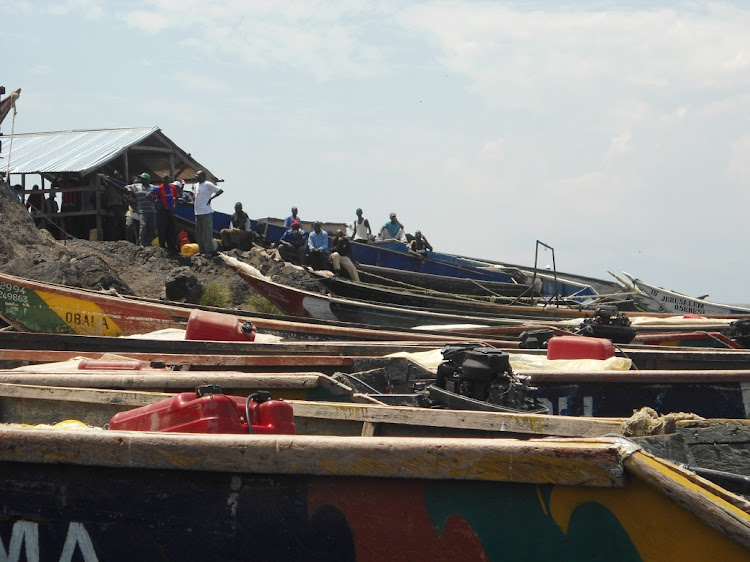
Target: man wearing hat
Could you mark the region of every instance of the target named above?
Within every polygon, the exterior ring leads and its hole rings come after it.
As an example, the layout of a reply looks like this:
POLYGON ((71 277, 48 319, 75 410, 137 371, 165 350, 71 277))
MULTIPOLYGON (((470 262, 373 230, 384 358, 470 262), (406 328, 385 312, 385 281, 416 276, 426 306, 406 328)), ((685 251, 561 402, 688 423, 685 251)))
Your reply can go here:
POLYGON ((205 172, 199 170, 196 175, 197 181, 194 204, 195 220, 196 240, 201 254, 214 254, 213 229, 213 225, 211 201, 222 194, 223 190, 219 188, 211 182, 207 181, 205 172))
POLYGON ((136 210, 139 216, 140 222, 138 236, 138 246, 149 246, 155 235, 156 229, 156 208, 153 200, 150 194, 152 188, 150 184, 150 174, 144 171, 138 178, 139 182, 131 187, 135 195, 136 201, 136 210))
POLYGON ((397 240, 402 242, 406 242, 406 237, 403 226, 398 220, 395 212, 390 213, 390 221, 383 226, 378 237, 381 240, 397 240))
POLYGON ((301 226, 301 221, 295 218, 291 222, 291 226, 282 236, 278 245, 278 253, 282 260, 304 266, 307 262, 308 240, 308 234, 301 226))

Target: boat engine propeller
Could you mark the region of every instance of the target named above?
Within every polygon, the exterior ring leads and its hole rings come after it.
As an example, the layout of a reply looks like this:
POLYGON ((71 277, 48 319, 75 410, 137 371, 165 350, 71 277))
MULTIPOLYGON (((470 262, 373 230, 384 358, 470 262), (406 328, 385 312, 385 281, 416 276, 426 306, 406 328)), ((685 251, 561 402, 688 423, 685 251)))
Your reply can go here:
POLYGON ((636 328, 632 326, 630 320, 625 313, 618 311, 616 307, 611 305, 598 307, 592 317, 585 316, 576 333, 585 336, 610 339, 608 340, 618 344, 629 344, 635 338, 636 332, 636 328))
POLYGON ((529 377, 514 374, 511 368, 508 353, 497 349, 473 345, 448 346, 442 350, 444 361, 437 367, 437 383, 428 388, 430 396, 437 403, 456 409, 467 409, 495 411, 544 413, 548 412, 547 408, 539 403, 535 396, 536 387, 531 386, 529 377))

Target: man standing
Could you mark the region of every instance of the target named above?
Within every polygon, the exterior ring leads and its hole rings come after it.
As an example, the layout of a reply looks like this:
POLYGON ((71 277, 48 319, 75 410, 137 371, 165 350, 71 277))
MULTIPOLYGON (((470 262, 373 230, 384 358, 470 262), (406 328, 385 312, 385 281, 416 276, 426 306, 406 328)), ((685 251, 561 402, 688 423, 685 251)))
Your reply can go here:
POLYGON ((195 190, 195 200, 194 204, 196 237, 200 254, 215 254, 213 239, 213 226, 211 201, 222 194, 224 191, 212 183, 206 180, 206 174, 202 171, 198 171, 196 175, 198 183, 195 190))
POLYGON ((140 222, 138 236, 138 245, 143 246, 150 245, 155 233, 156 223, 156 208, 150 194, 152 188, 150 184, 150 174, 144 172, 139 177, 140 185, 133 186, 136 199, 136 209, 140 218, 140 222))
POLYGON ((356 208, 356 214, 357 218, 353 225, 353 231, 352 238, 354 241, 366 243, 370 240, 372 233, 369 221, 363 217, 363 212, 361 208, 356 208))
POLYGON ((160 246, 167 249, 171 253, 178 253, 177 237, 176 226, 174 216, 178 195, 178 190, 176 186, 169 181, 169 176, 165 174, 161 185, 151 188, 150 195, 156 199, 157 215, 156 219, 158 237, 160 246))
POLYGON ((293 207, 292 206, 291 211, 292 214, 285 219, 285 223, 284 226, 288 229, 292 227, 292 222, 296 219, 301 221, 298 216, 298 211, 297 207, 293 207))

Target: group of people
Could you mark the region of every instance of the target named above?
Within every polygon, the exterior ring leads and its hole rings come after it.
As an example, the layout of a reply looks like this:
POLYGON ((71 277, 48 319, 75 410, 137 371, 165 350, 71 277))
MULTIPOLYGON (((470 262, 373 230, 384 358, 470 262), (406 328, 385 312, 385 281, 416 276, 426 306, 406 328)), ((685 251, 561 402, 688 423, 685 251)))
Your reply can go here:
MULTIPOLYGON (((104 222, 105 240, 121 240, 123 232, 128 240, 141 246, 149 245, 156 236, 160 246, 172 253, 180 252, 175 217, 178 200, 185 199, 184 181, 172 180, 165 174, 158 185, 151 185, 151 175, 144 171, 124 191, 109 183, 103 194, 102 207, 108 211, 104 222)), ((286 230, 277 245, 279 257, 284 260, 315 269, 331 269, 338 275, 343 269, 352 280, 360 281, 349 240, 365 243, 375 240, 397 240, 408 244, 409 252, 423 259, 433 248, 419 230, 413 236, 406 233, 396 214, 391 212, 389 219, 375 235, 361 208, 357 208, 350 238, 340 229, 330 238, 319 221, 314 222, 310 234, 304 230, 296 205, 284 222, 286 230)), ((225 192, 208 180, 204 171, 197 171, 193 200, 195 219, 195 237, 200 255, 216 256, 218 246, 213 238, 213 210, 210 203, 225 192)), ((241 202, 236 202, 230 228, 220 230, 221 247, 249 250, 257 240, 248 215, 243 209, 241 202)), ((26 201, 19 197, 32 214, 38 214, 38 225, 48 229, 59 238, 58 231, 65 233, 55 218, 44 218, 59 212, 53 191, 46 199, 36 184, 26 201)), ((71 193, 80 202, 93 196, 85 191, 63 192, 62 212, 71 211, 71 193)), ((59 179, 52 186, 67 187, 59 179)), ((75 210, 84 210, 80 203, 75 210)))
MULTIPOLYGON (((128 239, 141 246, 149 245, 156 235, 159 245, 173 254, 180 251, 177 235, 175 212, 185 183, 179 180, 170 181, 170 175, 164 175, 160 184, 151 186, 149 172, 143 172, 132 185, 128 186, 135 199, 127 218, 128 239)), ((200 254, 211 255, 217 254, 213 239, 213 226, 211 201, 222 194, 223 190, 207 180, 205 172, 199 170, 196 175, 197 180, 193 202, 195 215, 195 236, 200 254)))
POLYGON ((143 172, 135 183, 129 186, 135 200, 135 204, 130 210, 126 223, 126 227, 129 233, 127 238, 141 246, 150 245, 155 236, 159 238, 159 245, 174 254, 179 251, 175 213, 182 186, 180 181, 170 181, 169 175, 163 175, 161 184, 155 185, 150 184, 151 177, 149 173, 143 172))
MULTIPOLYGON (((297 207, 292 207, 291 214, 285 221, 286 230, 276 247, 282 260, 319 270, 331 268, 338 276, 343 269, 353 281, 358 282, 359 278, 349 240, 345 233, 339 229, 330 241, 327 231, 323 230, 320 222, 314 222, 312 232, 307 233, 302 226, 297 207)), ((374 236, 369 222, 363 215, 362 209, 358 207, 352 229, 351 241, 366 243, 373 240, 396 240, 407 243, 409 252, 424 260, 428 252, 434 249, 419 230, 413 236, 406 234, 403 226, 398 220, 396 213, 391 213, 389 221, 384 224, 377 236, 374 236)))

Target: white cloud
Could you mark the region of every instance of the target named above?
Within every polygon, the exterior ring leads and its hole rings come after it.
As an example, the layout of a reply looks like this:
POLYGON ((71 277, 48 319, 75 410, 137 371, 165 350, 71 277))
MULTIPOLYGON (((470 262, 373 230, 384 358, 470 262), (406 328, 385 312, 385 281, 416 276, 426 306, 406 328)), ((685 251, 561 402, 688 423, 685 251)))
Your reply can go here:
POLYGON ((700 87, 735 86, 739 83, 750 84, 750 34, 745 32, 750 26, 750 11, 723 5, 704 7, 688 5, 684 8, 628 10, 624 8, 605 12, 593 12, 583 6, 562 12, 537 10, 531 11, 499 4, 455 2, 437 2, 416 5, 404 11, 403 22, 414 30, 432 37, 441 50, 441 60, 452 70, 470 75, 478 90, 490 103, 527 106, 570 89, 595 97, 612 83, 630 87, 673 90, 700 87))

